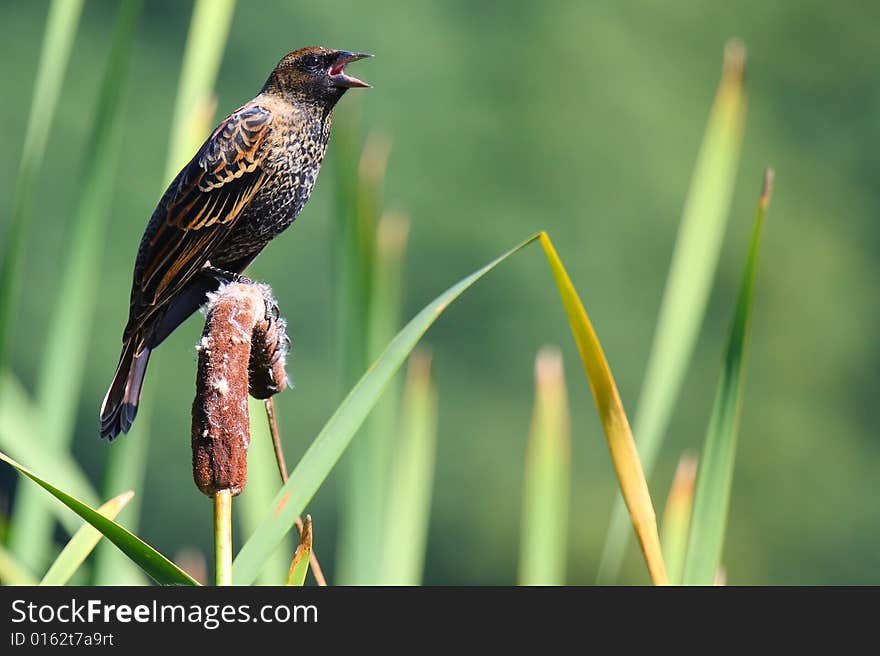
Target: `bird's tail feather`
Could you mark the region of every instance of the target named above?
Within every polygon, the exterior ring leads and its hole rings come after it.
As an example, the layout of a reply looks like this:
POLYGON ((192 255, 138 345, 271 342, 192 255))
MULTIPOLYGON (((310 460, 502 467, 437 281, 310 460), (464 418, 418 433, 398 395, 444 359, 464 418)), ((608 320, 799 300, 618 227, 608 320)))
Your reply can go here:
POLYGON ((132 335, 125 341, 115 375, 102 404, 100 416, 100 436, 110 441, 114 440, 119 434, 128 432, 136 416, 141 389, 151 350, 143 344, 143 340, 137 335, 132 335))

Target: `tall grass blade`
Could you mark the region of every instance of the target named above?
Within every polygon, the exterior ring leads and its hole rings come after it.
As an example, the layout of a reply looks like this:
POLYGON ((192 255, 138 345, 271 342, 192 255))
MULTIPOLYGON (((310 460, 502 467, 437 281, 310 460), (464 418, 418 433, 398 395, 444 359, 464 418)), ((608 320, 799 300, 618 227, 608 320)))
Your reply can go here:
POLYGON ((333 280, 336 291, 336 329, 340 362, 340 390, 347 390, 357 380, 368 360, 366 350, 367 310, 371 277, 371 259, 374 251, 373 240, 374 225, 363 223, 372 219, 372 215, 364 215, 359 212, 358 198, 362 188, 358 178, 360 160, 362 156, 359 126, 359 107, 356 102, 349 102, 348 110, 337 119, 333 135, 334 148, 332 156, 334 167, 336 195, 336 220, 334 224, 333 280))
POLYGON ((419 347, 410 356, 406 381, 404 385, 400 424, 393 446, 393 456, 390 464, 386 512, 380 514, 384 530, 382 550, 380 556, 382 564, 380 583, 394 585, 420 585, 422 580, 430 514, 437 432, 437 391, 432 376, 431 354, 419 347))
POLYGON ((540 240, 564 305, 575 340, 580 352, 606 436, 613 463, 653 580, 658 584, 667 583, 653 508, 625 413, 603 352, 579 298, 548 236, 542 232, 529 238, 448 289, 417 314, 395 337, 383 353, 368 369, 335 412, 311 445, 273 501, 272 506, 255 532, 242 548, 235 561, 234 584, 250 584, 259 573, 262 563, 293 525, 297 517, 328 475, 402 363, 437 317, 459 296, 500 263, 535 241, 540 240))
POLYGON ((313 530, 311 517, 307 515, 304 520, 299 543, 295 552, 294 557, 289 570, 286 581, 286 586, 292 586, 303 587, 309 568, 309 561, 312 549, 313 537, 313 530))
MULTIPOLYGON (((40 428, 40 438, 50 450, 66 451, 72 438, 99 285, 101 255, 105 241, 106 224, 119 152, 122 110, 132 43, 141 8, 141 0, 128 0, 121 5, 99 95, 83 173, 82 189, 73 220, 73 230, 59 282, 59 293, 48 325, 45 354, 38 380, 36 405, 39 412, 32 418, 40 428)), ((13 531, 10 549, 35 570, 41 570, 48 559, 51 547, 52 520, 46 497, 27 485, 17 498, 13 514, 13 531)))
POLYGON ((0 373, 5 369, 8 343, 18 288, 27 230, 36 181, 44 156, 51 126, 53 122, 59 96, 83 7, 83 0, 53 0, 49 9, 25 136, 23 151, 12 203, 11 220, 5 235, 5 247, 0 265, 0 373))
MULTIPOLYGON (((336 200, 332 261, 332 273, 336 304, 335 308, 337 352, 339 356, 339 384, 340 396, 350 389, 368 364, 366 348, 367 310, 371 269, 367 260, 372 254, 372 244, 363 243, 371 234, 359 228, 358 201, 358 163, 361 152, 359 106, 358 102, 349 102, 348 111, 340 115, 334 127, 332 157, 335 178, 336 200)), ((361 519, 350 504, 360 486, 354 455, 349 454, 342 466, 341 493, 345 501, 340 508, 336 546, 336 581, 341 584, 352 584, 359 581, 361 555, 358 550, 358 532, 362 526, 361 519)))
POLYGON ((535 398, 531 429, 526 457, 519 569, 518 581, 522 585, 564 585, 565 578, 571 470, 570 421, 562 358, 558 348, 545 347, 537 355, 535 369, 535 398))
POLYGON ((164 183, 170 182, 179 169, 191 158, 203 139, 197 134, 193 134, 191 117, 197 117, 210 102, 225 48, 236 4, 235 0, 196 0, 190 25, 173 114, 164 183))
MULTIPOLYGON (((85 523, 74 535, 55 560, 48 571, 39 584, 45 586, 51 585, 56 586, 66 585, 76 571, 91 553, 100 541, 102 534, 90 524, 85 523)), ((118 514, 134 496, 134 491, 127 491, 110 500, 97 509, 97 512, 111 520, 115 519, 118 514)))
POLYGON ((10 465, 43 488, 92 525, 120 549, 158 583, 165 585, 198 585, 195 581, 164 556, 128 531, 92 508, 47 482, 0 451, 0 459, 10 465))
POLYGON ((698 472, 695 498, 684 573, 684 583, 690 585, 712 585, 720 565, 730 497, 741 409, 744 367, 749 331, 758 258, 765 216, 771 198, 773 171, 768 169, 765 175, 763 188, 755 215, 753 231, 724 361, 698 472))
POLYGON ((14 556, 0 544, 0 583, 6 586, 35 586, 37 582, 36 578, 28 571, 25 566, 18 562, 14 556))
MULTIPOLYGON (((370 415, 360 435, 352 444, 348 457, 351 465, 349 493, 350 517, 358 524, 347 537, 356 537, 345 542, 358 552, 348 555, 348 560, 354 563, 355 583, 376 585, 383 582, 381 569, 374 565, 389 548, 387 527, 375 519, 385 516, 390 486, 388 479, 397 428, 400 397, 400 376, 395 376, 388 391, 383 395, 370 415)), ((372 359, 378 357, 400 327, 402 303, 404 258, 409 226, 408 218, 392 213, 383 214, 377 225, 367 325, 367 352, 372 359)), ((364 160, 368 160, 371 150, 369 140, 364 160)), ((372 195, 374 205, 378 205, 377 194, 372 195)))
POLYGON ((603 426, 613 465, 651 576, 655 585, 664 585, 668 583, 660 546, 655 514, 645 478, 626 415, 608 364, 591 323, 564 267, 546 233, 540 233, 540 240, 558 288, 590 385, 599 416, 603 426))
MULTIPOLYGON (((403 271, 409 228, 409 217, 393 212, 387 212, 381 215, 376 228, 375 247, 367 324, 367 352, 372 359, 378 357, 400 327, 403 301, 403 271)), ((389 481, 393 450, 398 433, 398 418, 401 389, 401 375, 396 375, 370 415, 360 437, 352 444, 350 458, 358 473, 355 482, 360 483, 362 499, 359 508, 365 519, 381 517, 391 520, 386 514, 394 483, 389 481)), ((381 566, 376 568, 375 563, 387 560, 384 555, 394 548, 389 543, 387 522, 371 521, 360 528, 369 530, 359 564, 359 582, 371 584, 385 583, 381 566)), ((378 213, 381 203, 381 195, 377 193, 370 195, 378 213)), ((387 144, 384 152, 380 150, 376 157, 387 158, 387 144)))
POLYGON ((234 584, 251 584, 258 574, 264 561, 284 537, 339 459, 398 369, 427 330, 450 304, 477 281, 503 261, 537 239, 540 235, 534 235, 448 289, 417 314, 394 338, 383 353, 371 366, 336 410, 295 468, 288 481, 277 494, 258 528, 243 546, 234 563, 234 584))
MULTIPOLYGON (((350 260, 342 264, 341 294, 347 299, 348 309, 342 309, 348 316, 340 326, 345 347, 343 351, 343 378, 346 390, 356 381, 358 376, 394 334, 396 326, 387 334, 380 335, 373 331, 384 328, 393 318, 382 316, 376 319, 376 312, 394 312, 390 307, 373 307, 377 290, 376 270, 382 267, 377 250, 377 226, 382 205, 382 194, 390 143, 383 135, 373 132, 368 135, 357 164, 353 199, 340 199, 340 208, 347 202, 350 211, 341 213, 339 219, 346 255, 350 260), (379 343, 379 350, 374 350, 374 342, 379 343)), ((338 583, 364 585, 377 583, 375 563, 381 548, 381 525, 376 519, 383 509, 387 464, 382 447, 387 437, 377 434, 369 423, 362 434, 353 444, 344 461, 346 499, 341 505, 338 539, 338 583)), ((340 185, 340 193, 350 193, 349 182, 340 185)), ((352 136, 343 131, 343 143, 352 143, 352 136)), ((341 158, 351 160, 351 154, 343 154, 341 158)))
MULTIPOLYGON (((405 256, 410 224, 408 216, 395 212, 384 212, 377 224, 367 331, 367 350, 372 359, 377 358, 400 328, 403 302, 405 256)), ((361 453, 360 466, 370 470, 371 499, 369 507, 372 511, 381 513, 387 501, 387 481, 397 429, 400 400, 400 375, 392 381, 390 390, 379 401, 368 419, 363 436, 354 446, 362 442, 365 447, 361 453)))
POLYGON ((697 467, 697 460, 693 455, 686 453, 679 460, 665 508, 661 525, 661 542, 669 579, 671 585, 681 585, 690 523, 693 505, 694 490, 697 467))
MULTIPOLYGON (((647 476, 652 472, 688 367, 705 313, 725 231, 739 160, 746 106, 743 85, 745 50, 741 44, 732 41, 726 48, 722 77, 709 118, 686 201, 661 305, 657 325, 635 416, 634 431, 640 457, 647 476)), ((618 497, 600 563, 598 583, 609 584, 617 578, 629 538, 624 501, 618 497)))

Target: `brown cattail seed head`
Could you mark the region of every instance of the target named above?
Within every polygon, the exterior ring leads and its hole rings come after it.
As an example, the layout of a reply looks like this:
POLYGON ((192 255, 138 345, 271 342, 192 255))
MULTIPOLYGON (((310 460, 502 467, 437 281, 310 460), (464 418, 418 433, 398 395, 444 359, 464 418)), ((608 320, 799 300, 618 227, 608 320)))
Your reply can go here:
POLYGON ((224 286, 209 298, 206 324, 199 347, 197 386, 192 415, 193 474, 196 484, 203 493, 209 496, 220 490, 230 490, 235 496, 243 490, 247 477, 247 451, 250 441, 247 397, 250 389, 259 398, 266 398, 286 387, 287 379, 284 369, 287 341, 283 321, 277 315, 277 306, 266 285, 233 283, 224 286))
POLYGON ((286 333, 286 322, 279 316, 277 305, 268 288, 262 287, 266 311, 263 319, 255 324, 252 335, 252 344, 249 365, 249 392, 254 398, 264 400, 285 389, 288 383, 285 367, 287 353, 290 348, 290 341, 286 333))

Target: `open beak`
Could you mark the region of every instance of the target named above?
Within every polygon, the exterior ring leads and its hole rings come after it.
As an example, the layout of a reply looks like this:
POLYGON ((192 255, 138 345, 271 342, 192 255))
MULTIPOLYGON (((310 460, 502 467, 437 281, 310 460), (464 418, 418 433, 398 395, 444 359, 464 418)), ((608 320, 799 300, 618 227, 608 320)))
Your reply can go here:
POLYGON ((347 75, 344 71, 345 66, 349 63, 362 59, 371 57, 374 55, 363 53, 356 53, 345 51, 339 51, 335 60, 328 72, 331 81, 334 86, 342 88, 363 87, 369 87, 372 86, 355 77, 347 75))

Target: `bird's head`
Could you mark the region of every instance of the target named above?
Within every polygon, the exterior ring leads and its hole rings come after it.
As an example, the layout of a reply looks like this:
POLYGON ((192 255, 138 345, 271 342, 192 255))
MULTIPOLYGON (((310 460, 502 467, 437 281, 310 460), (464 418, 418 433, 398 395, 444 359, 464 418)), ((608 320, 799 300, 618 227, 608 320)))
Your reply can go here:
POLYGON ((347 89, 355 87, 369 87, 370 85, 344 72, 345 66, 351 62, 373 56, 368 54, 329 49, 321 47, 308 47, 291 52, 280 61, 267 80, 264 91, 276 93, 293 100, 330 108, 340 99, 347 89))

